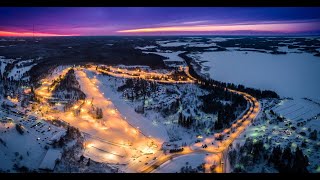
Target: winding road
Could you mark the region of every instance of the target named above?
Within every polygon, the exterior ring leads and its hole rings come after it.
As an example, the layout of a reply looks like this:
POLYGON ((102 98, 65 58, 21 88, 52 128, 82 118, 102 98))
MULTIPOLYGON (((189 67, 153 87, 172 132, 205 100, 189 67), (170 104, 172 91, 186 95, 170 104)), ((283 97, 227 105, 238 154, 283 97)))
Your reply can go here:
MULTIPOLYGON (((207 147, 209 148, 202 148, 194 149, 190 147, 185 147, 182 152, 165 154, 161 152, 155 159, 148 161, 148 163, 138 166, 137 172, 147 173, 152 172, 160 166, 165 163, 171 160, 180 156, 189 154, 194 153, 210 153, 215 154, 219 157, 218 164, 215 169, 215 172, 221 173, 226 171, 226 163, 224 163, 226 158, 228 149, 235 139, 239 137, 241 133, 245 130, 256 117, 260 110, 260 104, 257 99, 247 93, 225 88, 225 90, 241 95, 245 98, 249 105, 247 112, 240 117, 239 119, 235 120, 231 127, 225 129, 219 134, 226 138, 220 141, 220 145, 218 147, 212 146, 207 147)), ((185 67, 184 71, 188 78, 185 80, 174 80, 170 78, 170 74, 166 74, 152 73, 144 72, 140 70, 130 70, 108 67, 108 70, 94 67, 87 68, 93 71, 107 74, 111 76, 125 78, 137 78, 164 83, 186 83, 205 84, 205 82, 192 76, 189 72, 189 67, 185 67)), ((48 82, 51 82, 47 80, 43 82, 43 86, 39 88, 35 93, 39 96, 46 99, 50 97, 51 93, 46 91, 51 83, 48 82)), ((202 141, 212 141, 216 137, 211 137, 202 141)), ((97 94, 99 90, 97 88, 93 89, 89 89, 88 92, 94 90, 95 90, 97 94)), ((99 97, 103 98, 103 95, 99 93, 99 97)), ((66 70, 61 73, 61 74, 65 74, 66 70)), ((208 84, 211 86, 216 86, 213 84, 208 84)), ((88 79, 86 83, 89 84, 88 79)), ((83 72, 81 72, 85 76, 83 72)))
MULTIPOLYGON (((225 165, 226 167, 225 159, 227 155, 227 151, 229 147, 233 142, 250 124, 254 120, 258 114, 260 110, 260 104, 257 99, 247 93, 231 89, 224 88, 229 91, 243 96, 249 104, 249 111, 243 115, 243 116, 236 120, 232 127, 226 129, 220 134, 226 136, 230 133, 227 139, 222 140, 221 145, 217 148, 210 148, 193 150, 189 148, 183 150, 182 152, 169 154, 168 155, 162 154, 160 158, 159 156, 156 161, 147 165, 148 166, 139 172, 148 173, 153 171, 163 164, 172 159, 184 155, 198 152, 213 153, 217 154, 221 159, 218 161, 220 162, 216 169, 216 172, 223 173, 226 171, 225 165), (231 133, 232 128, 235 130, 231 133)), ((108 71, 102 69, 98 69, 99 72, 105 73, 111 76, 126 78, 141 78, 147 80, 152 80, 145 77, 151 77, 147 74, 144 74, 140 71, 131 71, 109 67, 110 70, 108 71), (133 76, 130 74, 139 74, 139 76, 133 76), (117 73, 114 72, 117 71, 117 73)), ((185 67, 184 70, 185 74, 190 78, 185 81, 175 81, 171 79, 165 80, 158 80, 159 82, 164 83, 189 83, 204 84, 206 83, 192 76, 189 72, 189 67, 185 67)), ((210 84, 210 86, 215 86, 214 84, 210 84)))
MULTIPOLYGON (((260 110, 260 104, 257 100, 257 99, 246 93, 229 89, 228 88, 229 91, 242 95, 247 101, 250 105, 249 111, 246 113, 240 118, 236 120, 233 126, 235 125, 237 127, 234 131, 234 132, 230 134, 229 138, 226 139, 222 141, 222 146, 219 146, 219 148, 210 148, 193 150, 189 149, 183 151, 179 153, 175 153, 167 155, 163 157, 157 159, 159 160, 140 172, 147 173, 151 172, 153 171, 160 166, 170 160, 177 157, 188 154, 198 152, 205 152, 209 153, 220 154, 219 157, 221 157, 219 165, 216 169, 216 172, 221 173, 225 173, 226 170, 225 165, 226 167, 225 159, 227 155, 227 151, 229 147, 237 137, 239 137, 241 133, 245 130, 245 128, 249 126, 251 122, 255 119, 258 114, 260 110)), ((224 136, 231 132, 231 128, 226 128, 222 133, 224 136)), ((203 83, 202 81, 198 81, 199 84, 203 83)))

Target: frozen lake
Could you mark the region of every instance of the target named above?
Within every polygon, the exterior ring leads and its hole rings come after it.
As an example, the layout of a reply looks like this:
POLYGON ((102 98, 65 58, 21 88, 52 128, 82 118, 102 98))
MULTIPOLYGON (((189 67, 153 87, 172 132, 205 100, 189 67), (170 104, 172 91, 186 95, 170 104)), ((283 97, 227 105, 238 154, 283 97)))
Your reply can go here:
POLYGON ((220 52, 203 52, 190 55, 192 57, 197 61, 208 61, 206 62, 202 62, 202 66, 201 73, 209 73, 210 77, 216 80, 226 82, 230 82, 256 88, 273 90, 283 97, 289 97, 298 98, 307 97, 315 99, 320 99, 320 58, 307 53, 290 53, 283 55, 275 55, 250 51, 246 52, 242 51, 224 51, 220 52))

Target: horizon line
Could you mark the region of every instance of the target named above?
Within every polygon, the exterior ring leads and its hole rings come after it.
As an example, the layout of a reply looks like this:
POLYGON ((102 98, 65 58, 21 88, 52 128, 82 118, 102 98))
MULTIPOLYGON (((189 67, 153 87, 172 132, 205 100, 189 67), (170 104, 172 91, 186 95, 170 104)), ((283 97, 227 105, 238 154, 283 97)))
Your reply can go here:
POLYGON ((23 38, 23 37, 27 38, 31 38, 50 37, 157 37, 176 36, 320 36, 320 33, 317 33, 313 34, 211 34, 183 34, 179 35, 175 34, 161 35, 145 35, 147 34, 139 35, 53 35, 43 36, 45 35, 39 36, 0 36, 0 38, 23 38))

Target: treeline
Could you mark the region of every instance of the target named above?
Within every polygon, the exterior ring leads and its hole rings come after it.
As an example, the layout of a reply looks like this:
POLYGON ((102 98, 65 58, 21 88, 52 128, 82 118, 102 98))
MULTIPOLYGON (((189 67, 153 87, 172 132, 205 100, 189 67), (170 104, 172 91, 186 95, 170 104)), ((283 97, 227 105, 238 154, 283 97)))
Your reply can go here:
POLYGON ((177 99, 175 100, 166 106, 162 104, 165 104, 163 103, 159 103, 161 108, 161 110, 160 111, 163 116, 167 116, 173 114, 174 114, 178 111, 181 104, 181 100, 179 99, 177 99))
POLYGON ((246 107, 247 103, 245 99, 240 95, 232 93, 224 89, 216 87, 209 86, 209 87, 204 86, 205 89, 209 89, 211 90, 209 94, 200 97, 203 103, 201 107, 200 107, 205 113, 209 113, 218 114, 218 119, 215 123, 214 127, 216 130, 220 130, 224 127, 229 126, 232 121, 236 119, 236 112, 240 110, 241 111, 243 111, 246 107), (231 103, 224 103, 226 104, 221 103, 221 100, 225 101, 229 101, 231 103))
MULTIPOLYGON (((201 101, 202 99, 203 104, 201 107, 204 112, 207 113, 216 113, 221 110, 225 108, 226 106, 230 106, 233 110, 234 109, 241 107, 245 107, 247 103, 245 99, 241 95, 235 94, 223 89, 215 87, 211 87, 210 89, 210 93, 206 95, 200 96, 201 101), (219 101, 229 101, 230 103, 231 104, 224 105, 219 101)), ((209 88, 205 87, 203 88, 207 89, 209 88)))
POLYGON ((75 74, 73 69, 70 69, 66 74, 64 77, 59 76, 58 80, 55 80, 52 84, 52 85, 56 84, 56 86, 54 90, 53 91, 54 95, 57 96, 59 91, 60 92, 62 91, 66 91, 69 93, 65 94, 64 93, 64 98, 69 99, 74 98, 72 99, 79 100, 83 100, 87 97, 86 96, 80 89, 80 85, 76 78, 75 74))
POLYGON ((232 121, 236 119, 236 115, 234 113, 233 109, 229 106, 227 105, 225 108, 225 109, 219 111, 218 114, 218 118, 216 122, 214 124, 214 129, 216 130, 220 130, 224 127, 229 126, 232 121))
POLYGON ((308 172, 307 167, 309 165, 309 161, 307 156, 303 154, 302 150, 298 147, 296 148, 295 152, 292 152, 290 146, 288 145, 284 150, 279 146, 273 148, 273 149, 268 161, 268 165, 273 164, 275 168, 276 169, 281 173, 306 173, 308 172))
POLYGON ((264 90, 262 91, 258 89, 250 88, 246 87, 242 85, 236 85, 232 83, 227 83, 211 79, 206 78, 198 74, 193 68, 191 64, 192 60, 193 59, 189 57, 186 55, 190 53, 191 52, 186 52, 178 55, 185 60, 189 67, 189 73, 194 77, 204 82, 204 86, 209 87, 211 87, 213 84, 220 88, 227 88, 240 91, 245 92, 259 99, 266 98, 279 98, 279 96, 276 92, 268 90, 264 90))
POLYGON ((187 116, 189 117, 184 116, 181 112, 179 113, 178 124, 180 125, 187 128, 190 128, 193 123, 193 121, 192 116, 187 116))
MULTIPOLYGON (((73 69, 70 69, 66 74, 63 79, 60 74, 59 79, 58 85, 55 90, 66 90, 68 91, 72 89, 80 89, 80 85, 76 78, 75 73, 73 69)), ((55 84, 54 82, 53 84, 55 84)))
POLYGON ((240 147, 240 144, 237 144, 237 147, 229 152, 228 157, 229 155, 229 160, 231 167, 232 169, 233 167, 233 172, 239 173, 240 172, 247 172, 247 169, 243 168, 245 167, 252 167, 267 160, 268 158, 268 153, 267 149, 263 146, 263 140, 259 140, 254 142, 252 138, 247 138, 243 146, 240 147))
POLYGON ((60 147, 58 148, 64 147, 67 143, 76 139, 78 139, 82 137, 81 132, 76 128, 72 126, 67 125, 66 130, 67 128, 66 134, 59 139, 54 141, 55 142, 52 142, 53 149, 54 148, 60 147))
POLYGON ((1 77, 0 80, 0 94, 2 94, 5 99, 8 96, 14 97, 18 97, 19 98, 23 92, 23 88, 20 87, 25 86, 29 86, 29 84, 27 82, 23 81, 17 81, 9 79, 5 77, 1 77))
MULTIPOLYGON (((273 167, 281 173, 308 173, 307 166, 309 165, 309 161, 307 156, 303 154, 302 150, 298 147, 292 152, 289 144, 283 149, 279 146, 273 147, 272 151, 265 148, 263 140, 259 140, 255 141, 251 138, 247 138, 243 146, 237 144, 237 148, 230 151, 228 155, 230 164, 234 172, 247 172, 250 168, 255 166, 260 163, 265 164, 269 167, 273 167)), ((261 171, 263 173, 266 171, 264 166, 261 171)))
POLYGON ((124 91, 124 96, 129 99, 133 101, 142 97, 145 99, 145 97, 150 95, 152 91, 153 92, 156 92, 157 88, 157 83, 155 82, 146 81, 146 80, 139 78, 135 79, 131 79, 129 78, 125 80, 125 84, 119 87, 118 87, 117 91, 124 91))

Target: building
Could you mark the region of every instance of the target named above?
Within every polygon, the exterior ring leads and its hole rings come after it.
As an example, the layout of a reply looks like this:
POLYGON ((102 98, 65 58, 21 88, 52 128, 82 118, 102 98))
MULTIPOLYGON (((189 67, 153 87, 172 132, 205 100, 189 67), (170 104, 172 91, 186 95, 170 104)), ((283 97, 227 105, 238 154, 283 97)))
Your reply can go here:
POLYGON ((62 160, 61 159, 62 154, 60 150, 54 149, 49 149, 46 154, 41 163, 39 167, 40 170, 49 171, 53 171, 58 161, 62 160))

